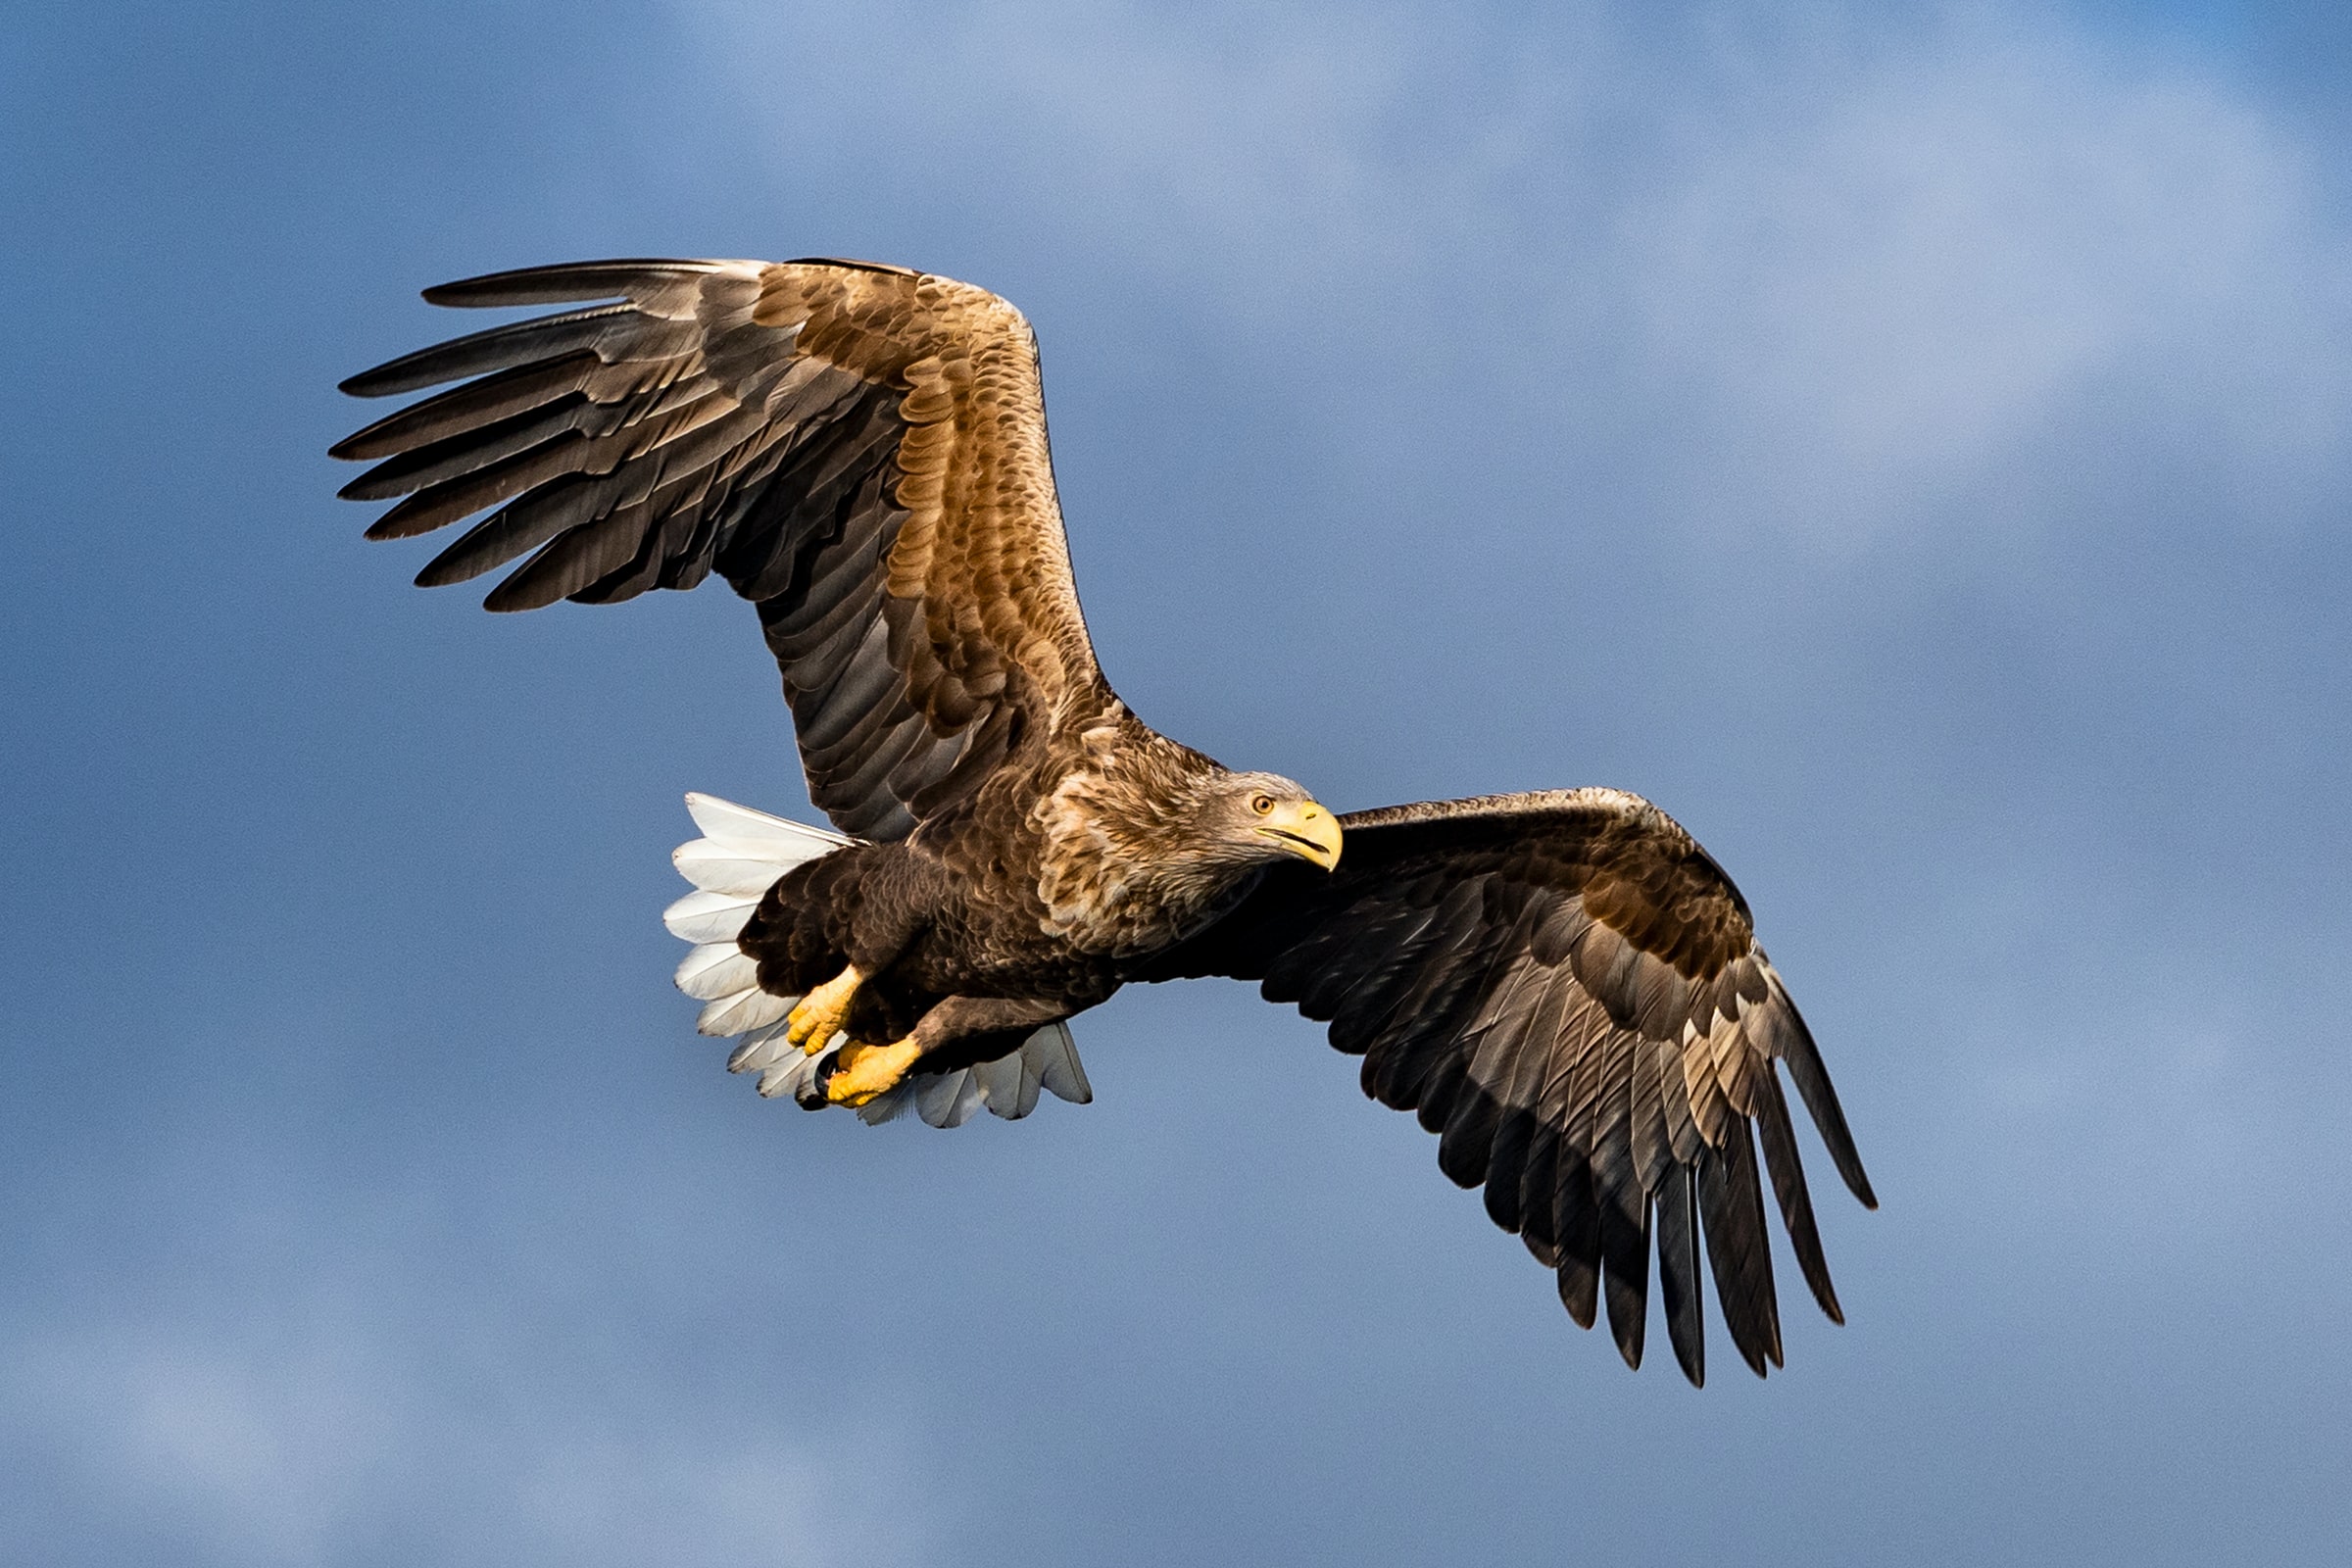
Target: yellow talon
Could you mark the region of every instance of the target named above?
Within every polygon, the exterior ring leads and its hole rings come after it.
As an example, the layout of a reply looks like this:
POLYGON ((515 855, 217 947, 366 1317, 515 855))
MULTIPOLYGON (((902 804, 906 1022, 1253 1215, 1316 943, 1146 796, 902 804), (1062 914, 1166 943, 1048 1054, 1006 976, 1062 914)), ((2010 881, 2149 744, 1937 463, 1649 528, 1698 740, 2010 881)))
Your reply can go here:
POLYGON ((787 1016, 787 1042, 802 1047, 807 1054, 817 1054, 844 1026, 862 977, 853 964, 833 979, 811 989, 787 1016))
POLYGON ((831 1103, 854 1107, 860 1106, 896 1087, 923 1053, 912 1037, 889 1045, 875 1046, 849 1044, 842 1047, 836 1068, 825 1084, 826 1099, 831 1103))

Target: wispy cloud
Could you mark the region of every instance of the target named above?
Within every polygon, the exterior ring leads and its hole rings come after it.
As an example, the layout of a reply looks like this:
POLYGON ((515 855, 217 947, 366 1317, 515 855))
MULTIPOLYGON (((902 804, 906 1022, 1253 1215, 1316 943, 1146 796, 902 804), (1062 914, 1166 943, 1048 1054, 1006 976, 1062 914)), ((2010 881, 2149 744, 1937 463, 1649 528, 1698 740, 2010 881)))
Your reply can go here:
POLYGON ((1154 287, 1226 335, 1215 352, 1294 362, 1368 406, 1367 450, 1391 449, 1428 420, 1425 374, 1510 376, 1599 436, 1680 455, 1681 484, 1657 499, 1662 520, 1770 531, 1840 552, 1914 530, 1993 525, 2057 510, 2051 497, 2015 496, 1954 515, 1953 495, 2075 465, 2050 447, 2198 440, 2201 461, 2293 508, 2342 463, 2352 417, 2348 238, 2321 213, 2310 147, 2248 90, 2185 56, 2122 48, 2048 8, 1955 11, 1931 24, 1890 29, 1832 7, 1781 30, 1741 24, 1736 7, 1645 26, 1635 8, 1589 5, 1559 19, 1385 7, 1272 13, 997 3, 961 9, 837 6, 820 18, 731 4, 684 6, 685 21, 766 131, 768 176, 787 186, 826 178, 814 164, 838 157, 917 198, 987 211, 1154 287), (884 156, 867 158, 812 127, 847 124, 884 156))
MULTIPOLYGON (((81 1497, 117 1538, 170 1541, 180 1562, 318 1564, 392 1550, 405 1561, 563 1563, 569 1565, 899 1563, 933 1559, 932 1522, 895 1479, 917 1468, 896 1435, 866 1427, 845 1429, 797 1411, 762 1416, 725 1399, 683 1403, 663 1381, 604 1360, 574 1361, 519 1332, 503 1334, 464 1290, 434 1290, 389 1255, 340 1286, 323 1286, 313 1269, 246 1278, 240 1299, 206 1299, 183 1284, 66 1324, 10 1323, 11 1352, 0 1378, 0 1449, 42 1476, 51 1496, 81 1497)), ((197 1237, 218 1244, 218 1215, 195 1218, 197 1237)))
POLYGON ((2347 428, 2346 238, 2319 220, 2306 150, 2253 103, 2171 65, 2117 61, 2050 21, 2036 28, 1956 28, 1917 50, 1852 70, 1797 72, 1698 132, 1674 176, 1630 207, 1623 232, 1650 355, 1714 411, 1739 475, 1792 525, 1857 532, 1950 516, 1932 504, 1940 492, 1996 468, 2044 469, 2053 428, 2089 443, 2220 435, 2205 460, 2242 476, 2307 474, 2341 460, 2347 428))

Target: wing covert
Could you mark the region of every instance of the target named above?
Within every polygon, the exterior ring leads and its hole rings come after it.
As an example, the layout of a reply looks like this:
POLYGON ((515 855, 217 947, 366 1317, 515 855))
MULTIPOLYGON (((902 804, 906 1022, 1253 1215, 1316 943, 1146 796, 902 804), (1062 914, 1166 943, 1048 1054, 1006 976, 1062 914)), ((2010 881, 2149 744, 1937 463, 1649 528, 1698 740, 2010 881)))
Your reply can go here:
POLYGON ((424 297, 452 307, 600 303, 480 331, 395 360, 342 383, 355 396, 389 396, 459 382, 366 427, 331 450, 339 458, 378 461, 341 493, 356 500, 403 498, 368 529, 369 538, 408 538, 488 512, 418 573, 424 587, 465 581, 520 561, 485 601, 495 611, 625 600, 652 588, 692 588, 714 570, 755 605, 780 668, 813 800, 845 833, 897 839, 975 789, 1019 744, 1109 701, 1078 606, 1052 474, 1034 337, 1018 311, 989 293, 949 279, 864 263, 623 260, 529 269, 439 286, 424 297))
POLYGON ((1582 1327, 1605 1312, 1621 1354, 1637 1367, 1642 1354, 1651 1252, 1656 1252, 1664 1320, 1680 1366, 1694 1385, 1703 1381, 1701 1241, 1733 1344, 1759 1376, 1783 1357, 1762 1188, 1767 1175, 1804 1278, 1825 1313, 1841 1322, 1776 1066, 1787 1066, 1846 1184, 1867 1206, 1876 1202, 1813 1039, 1754 937, 1745 904, 1715 862, 1669 817, 1639 798, 1608 790, 1579 790, 1419 805, 1346 815, 1341 868, 1277 867, 1234 913, 1163 958, 1151 979, 1213 973, 1261 981, 1264 995, 1328 1023, 1333 1046, 1361 1057, 1365 1093, 1438 1133, 1440 1168, 1462 1187, 1483 1186, 1488 1214, 1555 1273, 1562 1302, 1582 1327))

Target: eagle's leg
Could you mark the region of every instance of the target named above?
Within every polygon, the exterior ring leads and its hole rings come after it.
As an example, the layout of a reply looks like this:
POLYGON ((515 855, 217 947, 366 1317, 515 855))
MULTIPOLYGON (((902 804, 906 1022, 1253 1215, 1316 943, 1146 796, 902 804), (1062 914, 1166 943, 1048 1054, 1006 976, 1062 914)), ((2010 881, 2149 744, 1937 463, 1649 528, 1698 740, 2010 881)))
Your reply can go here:
POLYGON ((897 1086, 924 1052, 916 1038, 911 1036, 888 1045, 845 1044, 830 1064, 832 1070, 821 1077, 825 1103, 858 1107, 897 1086))
POLYGON ((845 967, 841 974, 810 989, 787 1016, 787 1043, 800 1046, 811 1055, 823 1050, 846 1023, 858 991, 865 978, 855 964, 845 967))
POLYGON ((807 1104, 827 1103, 859 1106, 896 1087, 923 1056, 950 1044, 978 1035, 1022 1034, 1068 1016, 1071 1008, 1066 999, 1014 999, 948 997, 927 1010, 909 1036, 885 1046, 848 1044, 818 1067, 807 1104))

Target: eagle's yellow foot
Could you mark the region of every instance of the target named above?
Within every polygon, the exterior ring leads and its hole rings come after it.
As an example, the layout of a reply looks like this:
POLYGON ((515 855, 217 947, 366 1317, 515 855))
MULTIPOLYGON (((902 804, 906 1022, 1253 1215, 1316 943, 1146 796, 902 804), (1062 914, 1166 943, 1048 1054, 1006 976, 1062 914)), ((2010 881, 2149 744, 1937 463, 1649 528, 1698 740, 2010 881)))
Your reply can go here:
POLYGON ((863 978, 853 964, 833 979, 814 986, 787 1015, 787 1041, 812 1055, 824 1049, 845 1024, 855 996, 863 978))
POLYGON ((896 1087, 922 1054, 920 1047, 910 1038, 880 1046, 847 1044, 840 1050, 829 1074, 821 1079, 826 1102, 858 1108, 896 1087))

